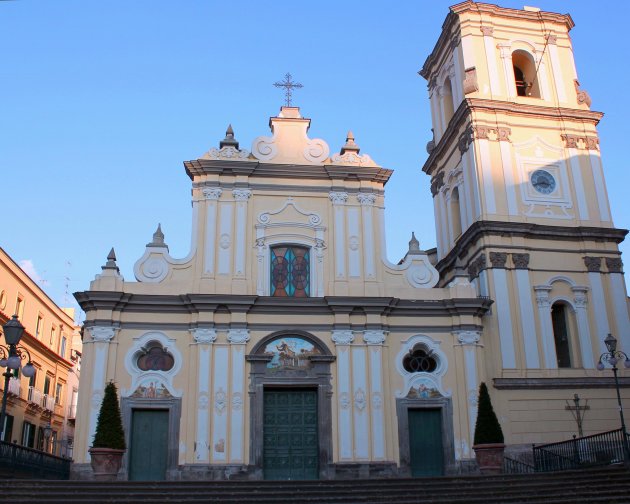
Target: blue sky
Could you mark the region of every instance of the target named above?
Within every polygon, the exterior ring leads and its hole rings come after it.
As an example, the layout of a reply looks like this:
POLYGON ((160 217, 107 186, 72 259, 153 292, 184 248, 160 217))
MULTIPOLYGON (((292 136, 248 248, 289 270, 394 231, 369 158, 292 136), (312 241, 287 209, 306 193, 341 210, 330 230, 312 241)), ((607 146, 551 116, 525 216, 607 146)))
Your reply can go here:
MULTIPOLYGON (((436 42, 451 1, 347 1, 343 2, 142 0, 19 0, 0 3, 0 169, 2 188, 0 210, 3 228, 0 244, 16 261, 30 261, 29 269, 56 303, 73 306, 72 292, 87 289, 113 245, 123 277, 133 282, 133 267, 160 221, 173 257, 186 256, 190 241, 190 183, 181 161, 197 158, 221 140, 230 122, 242 147, 248 148, 255 137, 268 134, 268 118, 278 113, 284 94, 271 85, 289 72, 305 87, 295 93, 294 102, 312 122, 309 136, 326 139, 334 153, 343 143, 350 128, 363 152, 395 172, 386 189, 388 253, 394 262, 404 254, 412 229, 425 249, 436 246, 429 178, 421 172, 431 128, 426 83, 417 73, 436 42)), ((602 155, 616 227, 630 228, 628 188, 630 184, 625 152, 628 140, 630 66, 625 62, 627 25, 615 2, 594 4, 590 1, 531 1, 541 9, 571 14, 577 26, 571 32, 580 82, 593 98, 593 109, 607 113, 599 126, 602 155)), ((523 2, 506 1, 502 6, 522 8, 523 2)))

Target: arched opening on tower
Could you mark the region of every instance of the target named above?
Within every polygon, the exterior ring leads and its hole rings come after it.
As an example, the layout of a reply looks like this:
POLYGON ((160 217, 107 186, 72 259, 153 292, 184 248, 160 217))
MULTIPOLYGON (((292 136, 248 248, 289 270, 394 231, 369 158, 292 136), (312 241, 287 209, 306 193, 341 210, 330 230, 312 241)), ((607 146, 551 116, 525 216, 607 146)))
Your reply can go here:
POLYGON ((446 78, 443 85, 442 94, 442 102, 444 117, 444 131, 447 128, 450 121, 454 114, 454 107, 452 87, 451 80, 448 78, 446 78))
POLYGON ((560 368, 568 368, 572 367, 570 336, 569 311, 566 304, 561 302, 557 302, 552 305, 551 313, 555 347, 558 366, 560 368))
POLYGON ((513 65, 516 90, 518 96, 524 96, 536 98, 541 98, 540 91, 537 77, 536 66, 534 59, 531 54, 523 50, 517 50, 512 53, 512 61, 513 65))
POLYGON ((461 213, 459 193, 458 187, 455 187, 452 192, 450 200, 451 220, 451 224, 453 232, 453 238, 455 239, 461 235, 462 231, 461 213))

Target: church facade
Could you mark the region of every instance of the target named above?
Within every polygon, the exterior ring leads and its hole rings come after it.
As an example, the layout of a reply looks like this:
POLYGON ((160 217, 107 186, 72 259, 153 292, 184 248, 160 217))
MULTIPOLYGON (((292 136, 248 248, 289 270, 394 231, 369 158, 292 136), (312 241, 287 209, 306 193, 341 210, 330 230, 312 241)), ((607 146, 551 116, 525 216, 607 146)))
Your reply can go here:
POLYGON ((393 173, 362 153, 350 132, 340 153, 331 153, 326 141, 308 138, 309 121, 297 107, 284 107, 270 121, 271 135, 256 138, 249 149, 241 148, 230 127, 218 147, 183 165, 192 182, 193 236, 189 255, 174 259, 159 226, 134 268, 135 283, 122 279, 113 252, 87 291, 74 294, 86 314, 82 379, 75 442, 75 476, 88 478, 89 449, 105 384, 112 380, 118 385, 128 446, 122 477, 130 479, 314 479, 457 473, 471 467, 478 383, 486 381, 510 449, 569 438, 577 429, 565 402, 577 392, 598 412, 585 425, 586 434, 617 428, 618 413, 611 378, 595 369, 607 333, 615 334, 623 350, 630 350, 627 299, 618 244, 627 232, 614 228, 608 203, 596 128, 602 114, 590 110, 589 94, 579 88, 569 34, 574 22, 566 15, 464 2, 451 8, 437 44, 420 72, 428 82, 434 130, 423 171, 430 176, 437 231, 437 249, 424 252, 413 235, 403 261, 390 264, 385 253, 384 188, 393 173))

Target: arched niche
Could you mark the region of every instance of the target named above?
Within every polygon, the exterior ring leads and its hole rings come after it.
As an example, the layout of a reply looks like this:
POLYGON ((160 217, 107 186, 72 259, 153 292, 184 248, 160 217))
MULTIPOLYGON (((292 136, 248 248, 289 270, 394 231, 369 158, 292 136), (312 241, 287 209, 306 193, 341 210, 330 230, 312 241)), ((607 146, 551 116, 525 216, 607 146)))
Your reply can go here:
POLYGON ((250 463, 253 468, 253 476, 258 479, 263 479, 264 454, 263 449, 264 403, 265 391, 282 389, 287 391, 310 390, 316 391, 317 399, 318 469, 319 479, 330 479, 334 476, 332 438, 332 405, 331 364, 335 361, 335 357, 321 340, 306 331, 295 330, 275 332, 260 340, 246 357, 251 366, 249 380, 250 410, 250 463))

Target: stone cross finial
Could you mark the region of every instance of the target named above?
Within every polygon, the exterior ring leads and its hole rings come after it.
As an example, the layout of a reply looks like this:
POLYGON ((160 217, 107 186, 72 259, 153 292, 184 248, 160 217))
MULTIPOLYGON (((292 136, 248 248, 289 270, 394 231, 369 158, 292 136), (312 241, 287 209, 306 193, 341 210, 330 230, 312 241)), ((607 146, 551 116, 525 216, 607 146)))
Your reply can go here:
POLYGON ((278 88, 285 88, 285 102, 287 107, 291 107, 292 90, 301 88, 304 86, 300 83, 297 83, 291 80, 292 77, 290 73, 285 74, 285 80, 278 82, 274 83, 273 85, 278 88))
POLYGON ((225 137, 220 143, 220 148, 229 147, 233 147, 238 150, 239 148, 239 142, 235 138, 233 129, 230 123, 227 128, 225 137))

